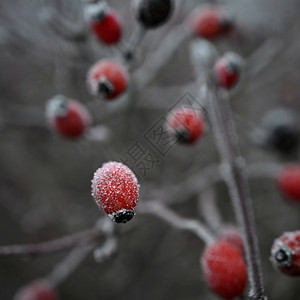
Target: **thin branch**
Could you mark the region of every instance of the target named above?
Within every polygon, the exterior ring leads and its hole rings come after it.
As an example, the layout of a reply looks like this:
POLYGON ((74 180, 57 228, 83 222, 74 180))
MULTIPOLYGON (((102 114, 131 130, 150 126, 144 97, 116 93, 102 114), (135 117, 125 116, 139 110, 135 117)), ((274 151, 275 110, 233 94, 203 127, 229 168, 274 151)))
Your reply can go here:
POLYGON ((50 274, 46 279, 49 282, 54 286, 56 286, 62 283, 82 262, 91 251, 95 248, 96 244, 95 242, 91 242, 87 243, 81 244, 72 250, 62 262, 55 266, 53 270, 50 274))
POLYGON ((123 57, 126 62, 131 62, 134 58, 137 50, 139 46, 144 38, 146 34, 147 30, 146 28, 140 25, 137 25, 137 27, 130 38, 127 45, 123 51, 123 57))
POLYGON ((61 238, 45 242, 34 244, 26 244, 3 246, 0 247, 0 255, 4 256, 4 255, 8 256, 17 255, 31 255, 46 254, 64 250, 75 246, 83 243, 87 243, 100 237, 102 233, 97 223, 93 228, 86 230, 80 232, 75 234, 65 236, 61 238))
POLYGON ((156 76, 162 69, 173 57, 175 52, 180 46, 185 41, 191 36, 185 24, 181 24, 173 28, 172 32, 167 35, 162 42, 162 44, 157 51, 151 54, 151 55, 137 71, 133 75, 138 81, 138 89, 142 90, 151 83, 156 76))
POLYGON ((183 230, 189 231, 193 233, 203 241, 207 244, 214 242, 214 236, 205 225, 196 220, 184 218, 178 215, 161 203, 156 201, 150 201, 139 205, 137 209, 138 213, 150 214, 154 215, 174 227, 183 230))
POLYGON ((216 199, 215 191, 211 188, 210 188, 201 193, 198 200, 199 210, 203 218, 208 225, 214 232, 218 232, 222 225, 222 219, 217 206, 216 199))
MULTIPOLYGON (((223 178, 227 185, 231 198, 238 223, 243 233, 248 271, 248 275, 250 286, 249 297, 255 299, 265 299, 260 256, 257 238, 253 207, 248 185, 245 167, 245 162, 240 153, 237 134, 230 106, 227 95, 218 88, 208 72, 207 72, 205 85, 207 86, 207 97, 216 144, 223 164, 222 171, 223 178)), ((200 62, 195 57, 195 64, 199 67, 200 62)), ((199 47, 206 42, 201 41, 198 45, 199 47)))

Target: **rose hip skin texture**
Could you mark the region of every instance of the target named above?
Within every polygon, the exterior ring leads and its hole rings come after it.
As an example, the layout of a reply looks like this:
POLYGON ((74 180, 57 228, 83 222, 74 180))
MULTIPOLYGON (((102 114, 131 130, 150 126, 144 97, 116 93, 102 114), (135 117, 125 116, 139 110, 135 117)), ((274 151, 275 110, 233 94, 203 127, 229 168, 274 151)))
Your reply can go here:
POLYGON ((233 226, 226 226, 228 227, 224 227, 220 230, 219 237, 220 240, 228 243, 234 246, 243 254, 244 252, 244 248, 242 236, 238 228, 237 228, 233 226))
POLYGON ((231 20, 224 10, 216 6, 204 6, 206 7, 201 7, 196 10, 192 15, 190 21, 190 25, 194 35, 204 38, 209 39, 214 39, 226 34, 231 30, 233 25, 231 20))
POLYGON ((33 282, 33 283, 24 287, 14 296, 13 300, 58 300, 58 296, 56 292, 52 286, 45 282, 41 281, 36 281, 38 282, 33 282))
POLYGON ((240 251, 234 246, 226 242, 219 241, 207 246, 201 258, 202 271, 206 282, 212 291, 224 299, 232 299, 243 294, 247 281, 247 275, 246 264, 240 251))
POLYGON ((125 223, 131 219, 134 215, 133 211, 138 202, 139 194, 139 186, 136 177, 129 167, 119 162, 108 162, 96 171, 92 180, 92 195, 98 207, 102 209, 117 223, 125 223))
POLYGON ((176 138, 178 142, 183 143, 189 144, 193 143, 201 137, 204 132, 205 126, 204 120, 200 112, 191 108, 181 108, 171 111, 167 118, 166 129, 170 135, 176 138))
POLYGON ((114 99, 125 91, 127 87, 128 83, 128 74, 122 65, 110 60, 101 60, 91 67, 87 75, 87 79, 89 88, 91 92, 94 96, 101 94, 104 98, 109 99, 114 99))
POLYGON ((274 266, 287 275, 292 276, 300 276, 300 230, 292 232, 286 232, 280 237, 275 240, 272 247, 271 254, 271 260, 274 266))
POLYGON ((114 10, 110 8, 106 16, 101 20, 100 21, 96 20, 92 20, 91 23, 91 27, 95 36, 102 42, 106 44, 110 45, 118 43, 122 35, 122 28, 119 14, 114 10))
POLYGON ((296 202, 300 202, 300 165, 289 165, 291 166, 287 166, 281 170, 277 179, 277 184, 283 195, 284 195, 288 198, 296 202))

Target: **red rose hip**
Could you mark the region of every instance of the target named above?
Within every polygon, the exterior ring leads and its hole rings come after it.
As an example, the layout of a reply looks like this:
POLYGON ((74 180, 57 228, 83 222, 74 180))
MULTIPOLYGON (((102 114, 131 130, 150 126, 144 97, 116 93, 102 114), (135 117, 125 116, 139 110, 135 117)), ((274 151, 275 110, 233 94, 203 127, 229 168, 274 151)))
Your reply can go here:
POLYGON ((193 143, 201 137, 204 132, 205 126, 204 120, 202 114, 198 111, 192 108, 187 108, 183 107, 178 109, 171 111, 167 118, 167 121, 165 126, 167 131, 170 136, 174 138, 180 143, 189 144, 193 143))
POLYGON ((290 165, 285 167, 284 167, 279 174, 278 178, 277 179, 277 184, 283 195, 285 195, 287 198, 292 200, 296 202, 300 202, 300 165, 290 165))
POLYGON ((87 4, 85 8, 85 12, 86 18, 95 36, 103 43, 108 45, 112 45, 118 43, 122 35, 122 27, 120 19, 118 12, 111 8, 104 2, 99 2, 97 3, 91 3, 87 4))
POLYGON ((92 180, 92 195, 98 207, 104 210, 112 220, 118 223, 125 223, 131 220, 134 215, 134 209, 138 202, 139 194, 139 185, 135 174, 125 165, 119 162, 108 162, 96 171, 92 180))
POLYGON ((300 276, 300 230, 292 232, 286 232, 280 237, 274 241, 271 251, 271 260, 274 266, 278 269, 283 273, 290 276, 300 276))
POLYGON ((66 137, 71 138, 77 138, 81 137, 85 133, 91 122, 91 118, 89 113, 83 105, 76 101, 67 99, 67 98, 61 95, 57 95, 48 101, 46 108, 46 114, 48 118, 50 124, 53 129, 60 134, 66 137))
POLYGON ((242 60, 240 56, 234 53, 230 52, 228 52, 222 57, 217 61, 214 67, 214 74, 218 85, 224 88, 229 89, 233 87, 236 84, 240 77, 242 65, 242 60))
POLYGON ((211 290, 224 299, 232 299, 243 294, 247 281, 247 275, 246 264, 240 251, 234 246, 226 242, 218 241, 212 244, 207 246, 201 258, 202 273, 207 284, 211 290))
POLYGON ((231 226, 224 226, 220 231, 219 235, 219 239, 222 241, 228 242, 230 244, 234 246, 243 254, 244 252, 244 248, 242 236, 240 231, 237 227, 231 226))
POLYGON ((127 89, 128 81, 128 74, 124 67, 120 64, 114 61, 105 59, 98 62, 91 67, 87 75, 87 79, 88 87, 91 93, 95 96, 101 96, 104 98, 109 100, 117 97, 121 94, 127 89))
POLYGON ((24 287, 14 296, 13 300, 58 300, 58 296, 54 288, 48 283, 44 281, 36 281, 24 287))
POLYGON ((228 33, 233 27, 233 22, 231 18, 221 7, 215 6, 204 6, 199 8, 194 12, 193 12, 190 18, 190 26, 193 33, 196 36, 208 39, 212 39, 217 38, 223 35, 228 33))

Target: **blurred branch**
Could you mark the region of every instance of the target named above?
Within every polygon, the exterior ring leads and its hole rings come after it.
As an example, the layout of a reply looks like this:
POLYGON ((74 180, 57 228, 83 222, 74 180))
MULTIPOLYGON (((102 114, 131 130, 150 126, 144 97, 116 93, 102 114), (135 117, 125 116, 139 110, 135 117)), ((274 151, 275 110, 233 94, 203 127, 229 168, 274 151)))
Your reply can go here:
MULTIPOLYGON (((229 191, 235 212, 236 217, 243 234, 250 286, 249 297, 255 299, 265 299, 260 257, 252 202, 250 195, 247 179, 245 166, 245 162, 240 152, 236 130, 229 102, 227 93, 219 88, 208 71, 204 76, 206 76, 206 80, 204 84, 207 88, 207 95, 211 116, 211 120, 216 143, 222 162, 222 174, 229 191)), ((202 62, 197 56, 194 56, 194 62, 197 67, 196 70, 197 77, 203 77, 203 71, 199 73, 202 62)), ((197 48, 201 49, 202 45, 206 46, 207 41, 201 41, 194 44, 192 54, 194 54, 197 48)))
POLYGON ((216 199, 215 191, 211 188, 210 188, 201 193, 198 198, 198 204, 199 210, 202 216, 206 223, 213 231, 214 232, 216 232, 221 228, 222 224, 222 219, 217 206, 216 199))
POLYGON ((151 214, 159 218, 174 227, 183 230, 189 231, 193 233, 203 241, 207 244, 214 242, 214 236, 205 225, 196 220, 184 218, 178 215, 161 203, 157 201, 149 201, 146 203, 141 203, 137 208, 138 213, 151 214))
POLYGON ((282 40, 279 38, 269 38, 263 42, 247 59, 247 64, 248 68, 247 73, 248 76, 253 77, 258 76, 261 72, 265 70, 276 57, 284 48, 284 44, 282 40))
POLYGON ((147 85, 151 84, 152 81, 167 63, 173 58, 174 54, 181 44, 189 38, 190 34, 185 24, 180 24, 175 27, 162 41, 162 45, 158 49, 158 50, 151 54, 147 60, 142 64, 138 70, 134 72, 133 76, 137 79, 137 86, 140 91, 144 89, 147 85))
POLYGON ((42 23, 43 23, 49 28, 56 34, 66 40, 77 42, 85 42, 88 36, 88 32, 86 27, 83 21, 78 22, 72 22, 62 15, 55 9, 51 7, 47 6, 42 8, 39 13, 39 17, 42 23))
POLYGON ((96 244, 95 242, 90 242, 82 244, 81 244, 72 250, 62 262, 55 266, 55 267, 51 273, 46 279, 54 286, 56 286, 60 284, 77 268, 91 251, 95 248, 96 244))
POLYGON ((102 220, 100 219, 93 228, 86 230, 80 232, 75 234, 65 236, 61 238, 45 242, 34 244, 30 244, 2 246, 0 248, 0 256, 25 255, 31 255, 46 254, 64 250, 68 248, 71 248, 79 244, 87 243, 96 239, 100 237, 102 234, 101 228, 99 228, 99 225, 102 220))
MULTIPOLYGON (((54 286, 61 284, 82 262, 91 251, 96 247, 97 243, 91 239, 90 241, 81 243, 68 254, 59 264, 55 266, 52 272, 48 275, 46 279, 54 286)), ((115 241, 116 239, 113 234, 114 234, 114 224, 108 218, 98 221, 97 227, 99 227, 103 233, 106 239, 103 245, 96 250, 98 254, 98 263, 100 260, 100 256, 102 256, 102 261, 109 257, 112 252, 116 249, 116 242, 114 247, 108 249, 108 245, 113 237, 115 241)))

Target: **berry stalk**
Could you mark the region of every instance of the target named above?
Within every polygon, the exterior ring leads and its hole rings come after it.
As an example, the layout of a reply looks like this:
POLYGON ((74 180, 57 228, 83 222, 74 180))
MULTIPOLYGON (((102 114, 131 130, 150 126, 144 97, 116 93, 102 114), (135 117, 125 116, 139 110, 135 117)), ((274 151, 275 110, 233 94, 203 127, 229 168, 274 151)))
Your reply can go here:
MULTIPOLYGON (((260 256, 257 238, 253 208, 248 185, 245 167, 245 162, 240 152, 236 130, 229 102, 226 94, 219 89, 209 73, 203 75, 201 71, 199 78, 206 79, 204 83, 205 87, 207 100, 209 107, 214 134, 217 146, 222 162, 222 174, 229 190, 235 213, 238 223, 243 234, 247 264, 248 274, 250 285, 249 297, 253 299, 267 299, 264 294, 264 290, 260 256)), ((194 59, 197 70, 201 70, 200 62, 198 59, 194 59)), ((200 41, 198 47, 202 46, 200 41)))

